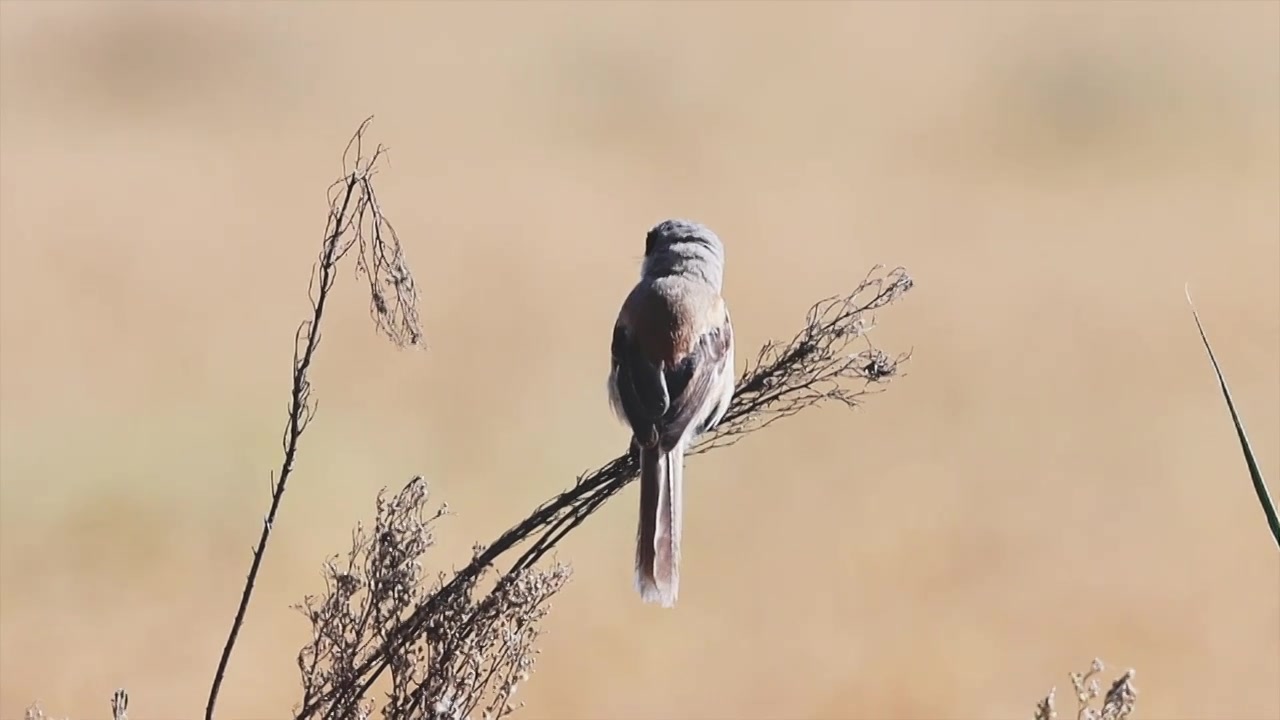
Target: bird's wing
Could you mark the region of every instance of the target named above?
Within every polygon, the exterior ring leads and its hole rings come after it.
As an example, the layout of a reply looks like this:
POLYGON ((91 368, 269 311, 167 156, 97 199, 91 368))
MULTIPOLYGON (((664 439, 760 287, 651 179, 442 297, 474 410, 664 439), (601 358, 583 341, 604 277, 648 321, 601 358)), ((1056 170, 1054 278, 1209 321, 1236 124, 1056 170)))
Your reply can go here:
POLYGON ((719 305, 720 322, 714 324, 695 339, 691 349, 675 366, 665 371, 665 383, 670 398, 669 406, 660 423, 661 444, 665 448, 675 447, 692 424, 697 433, 703 432, 723 415, 729 401, 723 386, 725 382, 732 383, 732 368, 727 366, 732 362, 733 331, 727 310, 721 301, 719 305))
POLYGON ((670 400, 666 379, 663 372, 650 360, 621 320, 614 327, 611 348, 611 377, 613 397, 616 401, 615 407, 631 427, 638 443, 650 447, 658 441, 658 424, 669 408, 670 400))

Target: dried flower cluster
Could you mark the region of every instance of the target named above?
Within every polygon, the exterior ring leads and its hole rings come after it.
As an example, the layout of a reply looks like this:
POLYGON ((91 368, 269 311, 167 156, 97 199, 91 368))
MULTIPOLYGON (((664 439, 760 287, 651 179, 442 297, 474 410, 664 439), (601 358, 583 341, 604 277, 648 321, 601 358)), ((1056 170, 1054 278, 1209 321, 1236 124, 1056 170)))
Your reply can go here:
MULTIPOLYGON (((312 639, 299 653, 304 705, 324 697, 316 712, 326 717, 369 717, 374 709, 355 669, 385 646, 388 632, 428 595, 441 592, 443 581, 426 584, 421 556, 433 545, 432 528, 448 512, 446 507, 427 514, 428 484, 418 476, 391 499, 379 492, 373 529, 356 528, 349 553, 341 563, 335 558, 324 564, 325 590, 320 597, 310 596, 299 607, 312 625, 312 639)), ((547 614, 547 601, 568 579, 568 569, 557 565, 548 570, 529 569, 496 586, 486 594, 477 593, 476 583, 453 588, 423 631, 412 642, 395 646, 388 658, 390 685, 381 713, 386 718, 464 718, 479 710, 486 717, 500 717, 512 711, 511 700, 518 686, 532 672, 539 621, 547 614)))
POLYGON ((755 360, 738 380, 733 403, 715 432, 704 437, 691 453, 697 454, 736 443, 742 436, 819 403, 833 400, 852 408, 860 404, 865 395, 876 392, 879 386, 899 374, 899 366, 909 358, 909 352, 892 357, 866 342, 866 333, 874 327, 876 311, 895 302, 913 287, 913 281, 902 267, 880 275, 881 266, 875 266, 850 294, 823 299, 811 307, 802 330, 787 343, 769 342, 760 349, 755 360), (864 348, 849 353, 851 344, 862 339, 864 348))
POLYGON ((380 144, 367 159, 363 153, 363 138, 371 118, 365 120, 350 141, 343 155, 343 177, 330 186, 328 195, 331 209, 326 236, 332 238, 336 251, 331 262, 338 263, 353 247, 358 249, 356 256, 356 274, 366 278, 369 285, 371 316, 378 330, 399 346, 420 346, 423 340, 418 313, 418 295, 415 282, 406 262, 402 245, 394 228, 382 212, 372 181, 378 170, 378 162, 387 150, 380 144))
MULTIPOLYGON (((1069 676, 1077 699, 1077 720, 1127 720, 1135 708, 1137 691, 1133 684, 1135 670, 1129 669, 1113 682, 1109 690, 1103 696, 1096 676, 1104 670, 1101 659, 1095 659, 1087 673, 1072 672, 1069 676), (1093 702, 1101 695, 1103 699, 1101 708, 1093 708, 1093 702)), ((1056 720, 1055 698, 1056 688, 1052 688, 1036 707, 1033 720, 1056 720)))

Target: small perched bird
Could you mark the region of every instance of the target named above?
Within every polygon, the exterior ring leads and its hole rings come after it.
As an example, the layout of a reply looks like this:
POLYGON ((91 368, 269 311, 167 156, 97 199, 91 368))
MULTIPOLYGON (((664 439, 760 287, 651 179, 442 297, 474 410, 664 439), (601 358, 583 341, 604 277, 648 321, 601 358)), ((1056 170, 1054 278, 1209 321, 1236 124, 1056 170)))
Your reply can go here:
POLYGON ((643 600, 672 608, 678 595, 684 453, 697 437, 716 426, 727 411, 735 389, 733 329, 722 291, 725 249, 716 234, 701 224, 671 218, 654 226, 647 234, 640 279, 623 302, 613 330, 609 390, 611 408, 631 427, 640 462, 640 513, 635 562, 635 582, 643 600))

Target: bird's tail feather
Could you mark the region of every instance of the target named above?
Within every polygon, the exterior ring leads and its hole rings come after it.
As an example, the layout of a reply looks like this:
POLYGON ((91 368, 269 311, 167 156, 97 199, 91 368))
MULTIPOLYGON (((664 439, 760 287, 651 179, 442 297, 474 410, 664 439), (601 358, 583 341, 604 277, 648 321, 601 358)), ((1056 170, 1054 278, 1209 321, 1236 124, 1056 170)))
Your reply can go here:
POLYGON ((678 596, 682 500, 683 442, 665 453, 658 447, 641 448, 640 455, 641 474, 640 478, 641 490, 640 514, 636 556, 636 586, 644 601, 660 603, 664 607, 673 607, 678 596))

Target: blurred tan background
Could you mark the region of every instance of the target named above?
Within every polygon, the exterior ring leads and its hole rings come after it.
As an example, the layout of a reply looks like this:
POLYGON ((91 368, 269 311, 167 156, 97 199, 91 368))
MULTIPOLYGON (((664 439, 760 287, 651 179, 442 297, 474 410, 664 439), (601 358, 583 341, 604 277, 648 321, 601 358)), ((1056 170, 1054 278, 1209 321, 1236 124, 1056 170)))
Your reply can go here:
POLYGON ((221 718, 285 718, 297 696, 295 656, 308 627, 288 606, 320 588, 319 566, 372 511, 375 490, 422 472, 455 511, 431 560, 444 570, 626 443, 604 397, 609 327, 637 271, 645 230, 665 216, 692 216, 719 231, 729 247, 728 292, 744 357, 768 338, 790 336, 812 300, 849 289, 875 262, 908 267, 918 288, 880 317, 879 347, 915 351, 906 375, 858 411, 814 410, 690 464, 682 600, 671 613, 641 605, 630 584, 636 496, 632 486, 561 547, 576 577, 555 604, 534 679, 521 690, 525 718, 1016 718, 1097 654, 1112 673, 1135 666, 1143 719, 1280 718, 1280 567, 1182 293, 1189 281, 1273 488, 1280 479, 1280 12, 1277 2, 832 4, 2 3, 0 12, 0 717, 16 718, 33 699, 55 714, 101 718, 114 687, 128 687, 137 720, 198 716, 259 529, 286 404, 290 346, 343 144, 364 116, 376 114, 370 137, 392 148, 379 188, 422 287, 427 352, 399 352, 372 333, 362 287, 344 272, 313 379, 320 400, 223 696, 221 718))

